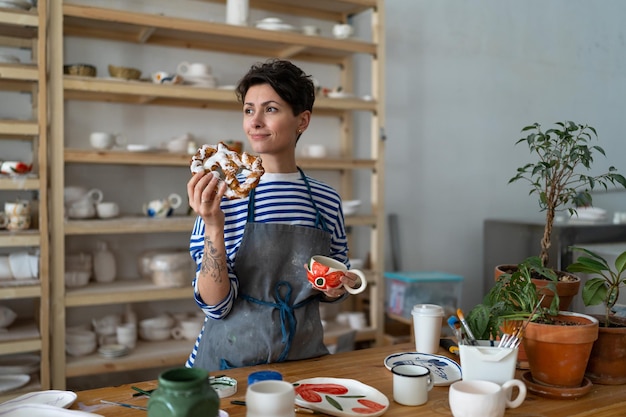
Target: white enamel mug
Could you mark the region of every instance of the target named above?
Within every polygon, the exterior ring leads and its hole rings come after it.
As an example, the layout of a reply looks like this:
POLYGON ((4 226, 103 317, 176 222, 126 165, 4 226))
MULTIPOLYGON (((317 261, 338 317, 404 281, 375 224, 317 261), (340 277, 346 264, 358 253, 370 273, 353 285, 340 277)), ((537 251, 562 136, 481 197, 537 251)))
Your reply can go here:
POLYGON ((434 379, 429 369, 420 365, 406 364, 400 364, 392 367, 391 371, 393 375, 393 395, 394 401, 400 404, 410 406, 415 406, 425 404, 428 400, 428 392, 434 387, 434 379))

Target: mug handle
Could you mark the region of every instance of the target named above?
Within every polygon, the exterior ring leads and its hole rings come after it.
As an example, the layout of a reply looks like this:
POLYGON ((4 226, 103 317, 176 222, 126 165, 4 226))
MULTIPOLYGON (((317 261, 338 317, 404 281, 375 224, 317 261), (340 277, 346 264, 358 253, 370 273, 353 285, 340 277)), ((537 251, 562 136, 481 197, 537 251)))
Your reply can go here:
POLYGON ((87 195, 94 203, 98 203, 102 202, 103 198, 103 192, 100 190, 95 188, 90 190, 87 194, 87 195))
POLYGON ((520 380, 513 379, 505 382, 502 386, 502 390, 505 392, 506 404, 506 408, 516 408, 520 406, 524 400, 526 396, 527 391, 526 386, 524 382, 520 380), (514 386, 518 386, 519 392, 515 400, 508 400, 509 396, 514 386))
POLYGON ((182 61, 177 67, 177 73, 183 75, 185 75, 188 71, 189 67, 189 63, 185 61, 182 61))
POLYGON ((169 205, 170 203, 171 208, 176 209, 182 204, 182 199, 178 194, 174 193, 173 193, 169 195, 168 199, 169 205))
POLYGON ((355 274, 359 277, 361 282, 359 287, 357 288, 352 288, 348 286, 344 286, 347 292, 351 294, 359 294, 363 292, 367 287, 367 281, 364 273, 361 271, 357 269, 351 269, 346 272, 350 272, 355 274))

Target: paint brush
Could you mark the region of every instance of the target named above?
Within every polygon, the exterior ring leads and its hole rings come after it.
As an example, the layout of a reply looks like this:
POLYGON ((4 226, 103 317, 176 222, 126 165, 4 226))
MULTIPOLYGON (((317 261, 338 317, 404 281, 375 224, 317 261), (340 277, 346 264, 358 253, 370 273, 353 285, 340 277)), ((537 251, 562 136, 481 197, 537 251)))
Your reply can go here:
POLYGON ((467 322, 466 321, 462 311, 459 307, 457 310, 457 315, 466 334, 468 341, 470 345, 476 345, 478 344, 467 322))
POLYGON ((102 403, 110 405, 115 405, 127 408, 145 411, 147 411, 147 407, 134 405, 125 403, 109 401, 105 400, 101 400, 101 404, 102 403))

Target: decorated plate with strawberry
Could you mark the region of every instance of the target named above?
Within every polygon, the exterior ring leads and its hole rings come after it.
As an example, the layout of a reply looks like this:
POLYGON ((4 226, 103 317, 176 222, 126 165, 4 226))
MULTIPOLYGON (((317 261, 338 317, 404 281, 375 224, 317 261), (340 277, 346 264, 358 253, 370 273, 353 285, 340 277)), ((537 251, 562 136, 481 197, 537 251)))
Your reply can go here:
POLYGON ((296 394, 295 402, 299 406, 308 408, 325 414, 342 417, 365 416, 373 417, 382 415, 389 408, 389 400, 384 394, 372 387, 352 379, 346 379, 318 377, 298 381, 293 384, 296 394))

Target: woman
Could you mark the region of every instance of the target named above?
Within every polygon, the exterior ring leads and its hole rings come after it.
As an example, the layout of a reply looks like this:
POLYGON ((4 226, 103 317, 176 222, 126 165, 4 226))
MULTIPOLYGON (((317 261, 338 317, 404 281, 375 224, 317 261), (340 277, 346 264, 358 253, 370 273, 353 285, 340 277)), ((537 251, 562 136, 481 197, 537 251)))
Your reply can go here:
MULTIPOLYGON (((347 258, 348 249, 340 197, 334 189, 323 183, 306 176, 296 165, 295 147, 300 137, 309 125, 316 91, 311 80, 300 68, 286 60, 271 60, 252 67, 239 83, 236 90, 239 101, 243 104, 243 128, 253 152, 261 156, 265 171, 258 185, 247 198, 232 200, 222 199, 227 186, 210 174, 194 174, 187 186, 189 203, 198 215, 191 237, 190 252, 198 266, 194 283, 195 300, 208 317, 187 362, 187 366, 213 370, 316 357, 329 353, 323 343, 323 331, 319 314, 319 302, 339 301, 347 291, 342 287, 321 292, 312 288, 307 279, 304 266, 312 255, 328 255, 349 266, 347 258)), ((358 277, 350 272, 341 279, 343 284, 352 287, 359 286, 358 277)))

